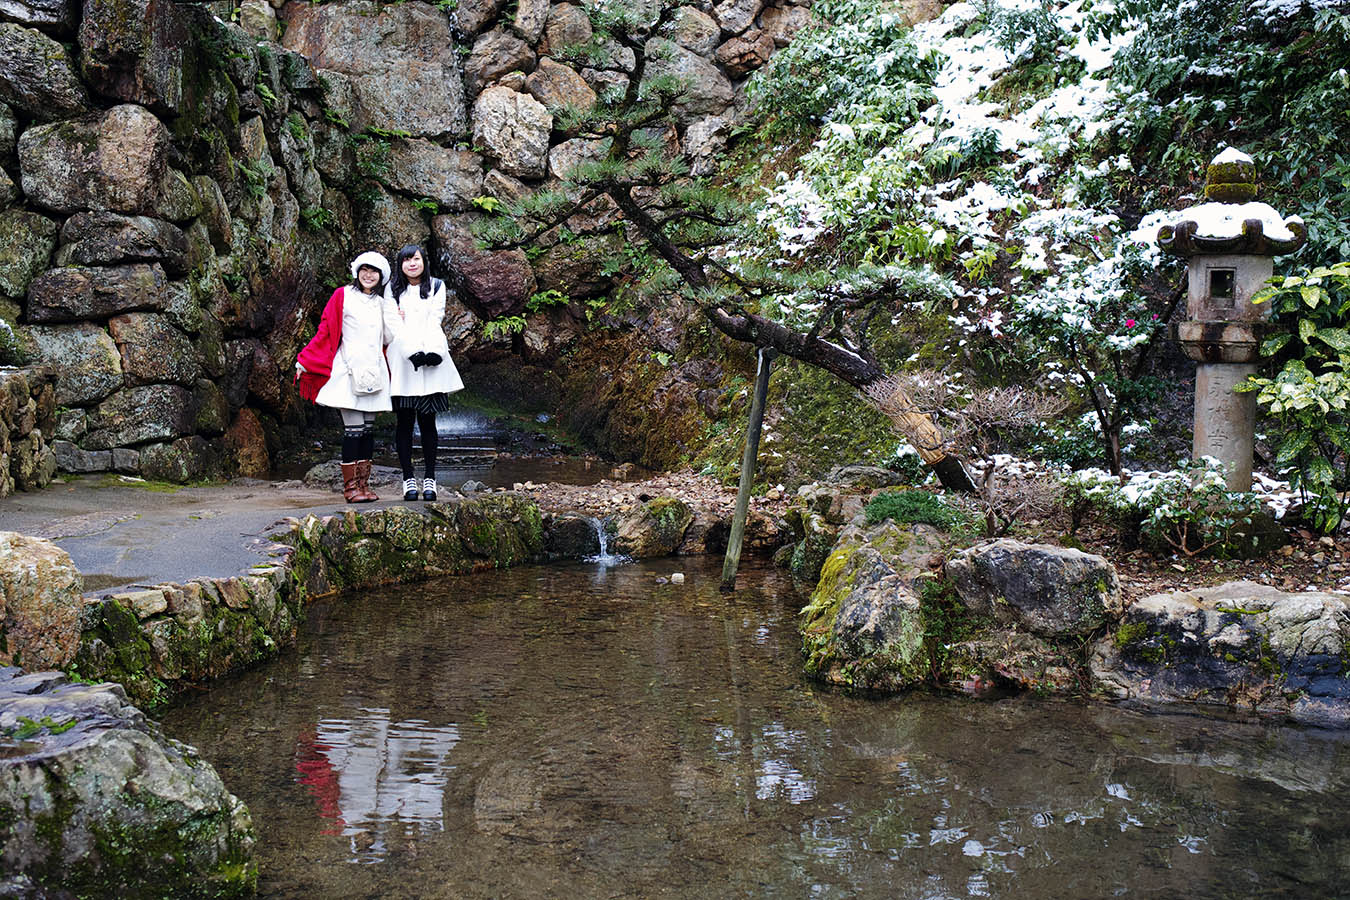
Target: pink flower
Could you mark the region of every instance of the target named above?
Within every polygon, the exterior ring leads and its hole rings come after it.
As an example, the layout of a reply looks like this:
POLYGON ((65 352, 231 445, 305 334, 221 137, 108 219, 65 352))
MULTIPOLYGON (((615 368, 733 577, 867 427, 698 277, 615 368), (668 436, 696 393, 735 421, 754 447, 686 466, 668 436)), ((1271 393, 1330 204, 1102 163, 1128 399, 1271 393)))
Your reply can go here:
POLYGON ((1132 319, 1126 319, 1125 324, 1127 328, 1133 328, 1136 324, 1136 320, 1132 319))
POLYGON ((1152 316, 1152 320, 1156 321, 1157 320, 1159 319, 1159 315, 1157 313, 1153 313, 1152 316))

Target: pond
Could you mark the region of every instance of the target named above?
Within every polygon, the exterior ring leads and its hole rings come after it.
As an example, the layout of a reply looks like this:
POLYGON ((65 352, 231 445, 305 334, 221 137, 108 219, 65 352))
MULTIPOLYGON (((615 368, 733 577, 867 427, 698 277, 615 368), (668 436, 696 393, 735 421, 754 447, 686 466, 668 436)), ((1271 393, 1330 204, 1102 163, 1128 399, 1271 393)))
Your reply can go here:
POLYGON ((734 596, 719 595, 716 561, 682 558, 611 568, 586 565, 527 567, 368 593, 312 609, 297 650, 166 712, 165 731, 198 747, 250 808, 260 835, 261 893, 267 897, 1028 897, 1320 897, 1341 895, 1350 858, 1350 827, 1343 798, 1350 787, 1350 742, 1334 733, 1029 698, 982 701, 920 693, 885 699, 853 697, 815 686, 802 677, 794 617, 803 600, 773 569, 746 568, 734 596), (679 569, 685 584, 661 583, 679 569))

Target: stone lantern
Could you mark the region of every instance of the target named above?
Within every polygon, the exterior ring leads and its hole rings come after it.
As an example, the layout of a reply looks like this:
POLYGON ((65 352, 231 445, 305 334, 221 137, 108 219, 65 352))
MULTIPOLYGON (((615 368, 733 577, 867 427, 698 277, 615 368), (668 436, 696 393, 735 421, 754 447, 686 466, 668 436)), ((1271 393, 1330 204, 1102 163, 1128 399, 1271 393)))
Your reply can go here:
POLYGON ((1252 304, 1251 299, 1272 275, 1274 257, 1298 250, 1306 239, 1306 227, 1297 215, 1286 220, 1267 204, 1255 202, 1257 187, 1253 159, 1231 147, 1218 155, 1208 166, 1204 203, 1182 210, 1174 224, 1160 227, 1157 239, 1161 249, 1188 260, 1188 308, 1186 320, 1177 324, 1173 333, 1186 355, 1197 362, 1194 422, 1193 457, 1212 456, 1226 465, 1228 489, 1247 492, 1251 486, 1256 402, 1254 393, 1235 393, 1234 388, 1256 373, 1260 345, 1269 328, 1270 304, 1252 304))

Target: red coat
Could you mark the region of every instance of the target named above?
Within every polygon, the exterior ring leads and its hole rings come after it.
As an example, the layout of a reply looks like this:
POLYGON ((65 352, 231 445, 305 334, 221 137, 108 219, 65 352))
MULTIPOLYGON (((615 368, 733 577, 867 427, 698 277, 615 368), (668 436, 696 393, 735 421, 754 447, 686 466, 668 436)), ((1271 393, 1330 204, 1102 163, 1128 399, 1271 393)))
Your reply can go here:
POLYGON ((306 371, 298 376, 299 391, 302 397, 313 402, 331 374, 332 365, 341 341, 345 287, 339 287, 332 294, 323 311, 318 329, 314 337, 298 355, 298 361, 306 371))

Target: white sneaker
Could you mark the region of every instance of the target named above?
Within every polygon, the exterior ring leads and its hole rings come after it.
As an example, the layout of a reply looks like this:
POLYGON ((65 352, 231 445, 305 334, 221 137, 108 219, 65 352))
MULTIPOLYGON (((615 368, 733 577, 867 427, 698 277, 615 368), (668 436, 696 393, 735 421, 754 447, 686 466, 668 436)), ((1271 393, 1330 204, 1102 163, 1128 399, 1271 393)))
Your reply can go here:
POLYGON ((406 501, 414 501, 419 499, 418 490, 418 481, 414 478, 410 478, 403 481, 404 494, 403 499, 406 501))
POLYGON ((427 501, 435 501, 437 498, 437 486, 434 478, 424 478, 422 482, 422 498, 427 501))

